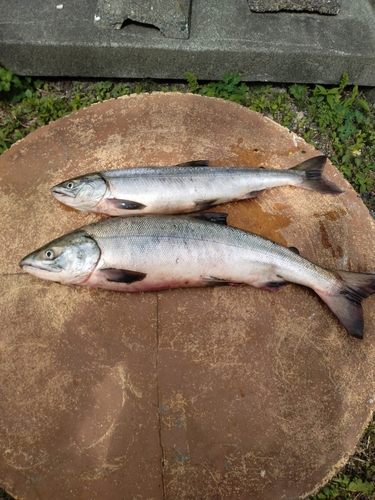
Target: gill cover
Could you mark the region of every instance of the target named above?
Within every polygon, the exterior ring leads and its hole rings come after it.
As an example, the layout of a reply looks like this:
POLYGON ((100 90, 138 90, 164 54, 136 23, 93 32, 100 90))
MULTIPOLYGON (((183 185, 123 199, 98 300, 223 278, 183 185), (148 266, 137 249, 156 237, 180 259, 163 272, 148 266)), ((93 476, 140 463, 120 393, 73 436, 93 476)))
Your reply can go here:
POLYGON ((65 181, 55 186, 51 190, 51 194, 61 202, 78 210, 89 211, 93 208, 100 202, 107 190, 107 186, 105 180, 97 173, 91 173, 65 181))
POLYGON ((95 241, 83 230, 79 230, 54 240, 26 256, 19 264, 23 270, 37 277, 66 284, 80 284, 90 275, 100 258, 100 250, 95 241))

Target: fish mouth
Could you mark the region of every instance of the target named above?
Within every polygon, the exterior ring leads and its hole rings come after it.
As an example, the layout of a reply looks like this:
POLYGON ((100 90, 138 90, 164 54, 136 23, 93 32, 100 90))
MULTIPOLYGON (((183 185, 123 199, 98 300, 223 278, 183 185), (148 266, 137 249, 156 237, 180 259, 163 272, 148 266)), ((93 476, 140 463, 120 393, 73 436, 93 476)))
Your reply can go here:
POLYGON ((36 262, 30 260, 29 257, 26 257, 20 261, 19 264, 22 270, 27 272, 30 274, 35 274, 41 271, 57 273, 61 272, 61 269, 52 266, 47 268, 47 267, 40 263, 40 264, 36 262))
POLYGON ((71 198, 75 198, 76 196, 73 192, 65 189, 65 188, 57 186, 54 186, 50 191, 53 196, 57 195, 71 198))

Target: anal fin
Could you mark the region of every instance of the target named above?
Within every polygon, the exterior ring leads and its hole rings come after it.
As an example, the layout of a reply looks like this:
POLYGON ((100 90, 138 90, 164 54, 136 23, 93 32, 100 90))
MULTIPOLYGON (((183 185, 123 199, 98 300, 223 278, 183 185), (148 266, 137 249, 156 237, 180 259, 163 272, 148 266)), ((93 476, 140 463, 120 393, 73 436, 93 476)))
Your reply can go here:
POLYGON ((277 279, 273 280, 271 279, 267 281, 260 281, 251 283, 252 286, 256 288, 273 292, 278 291, 284 286, 288 283, 288 282, 280 278, 278 281, 277 279))
POLYGON ((234 282, 232 281, 216 277, 210 276, 201 276, 202 283, 206 286, 236 286, 245 285, 245 283, 234 282))

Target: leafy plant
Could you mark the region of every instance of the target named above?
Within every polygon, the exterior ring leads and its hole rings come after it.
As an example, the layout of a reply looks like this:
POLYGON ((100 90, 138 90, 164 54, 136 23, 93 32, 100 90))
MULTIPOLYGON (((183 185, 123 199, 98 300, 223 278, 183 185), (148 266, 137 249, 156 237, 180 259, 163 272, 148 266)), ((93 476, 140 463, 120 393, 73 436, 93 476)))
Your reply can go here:
POLYGON ((9 500, 13 500, 12 497, 9 496, 4 489, 0 488, 0 499, 9 500))
POLYGON ((191 73, 190 72, 186 72, 185 75, 185 77, 188 83, 189 89, 190 92, 193 93, 197 92, 197 91, 200 87, 196 77, 191 73))
POLYGON ((290 129, 292 126, 292 122, 295 117, 295 112, 292 108, 292 104, 291 97, 284 88, 276 89, 270 85, 266 86, 259 86, 250 91, 249 108, 255 111, 260 112, 282 124, 290 129))
POLYGON ((289 91, 292 96, 297 100, 301 100, 307 96, 308 92, 308 88, 306 85, 302 85, 294 84, 289 87, 289 91))
POLYGON ((10 71, 5 70, 5 69, 0 67, 0 92, 8 92, 10 91, 12 87, 18 88, 22 87, 22 84, 19 78, 10 71))
POLYGON ((211 82, 203 86, 200 91, 201 94, 212 97, 217 97, 221 98, 242 104, 245 104, 248 88, 246 84, 241 81, 241 76, 236 73, 226 73, 223 77, 222 81, 218 82, 211 82))
POLYGON ((23 79, 7 76, 8 80, 16 82, 18 92, 12 91, 12 86, 6 96, 0 95, 0 105, 2 100, 5 114, 2 118, 2 125, 0 129, 0 154, 8 148, 14 142, 20 139, 37 128, 81 108, 97 102, 101 102, 107 99, 131 94, 131 90, 128 84, 107 81, 89 84, 74 83, 71 95, 68 100, 59 89, 54 88, 50 85, 39 80, 34 81, 30 78, 23 79))
POLYGON ((339 498, 344 500, 353 498, 352 493, 370 496, 374 493, 375 488, 373 483, 367 480, 363 480, 360 478, 355 478, 351 479, 348 475, 342 474, 335 478, 316 495, 310 500, 326 500, 337 499, 339 498))

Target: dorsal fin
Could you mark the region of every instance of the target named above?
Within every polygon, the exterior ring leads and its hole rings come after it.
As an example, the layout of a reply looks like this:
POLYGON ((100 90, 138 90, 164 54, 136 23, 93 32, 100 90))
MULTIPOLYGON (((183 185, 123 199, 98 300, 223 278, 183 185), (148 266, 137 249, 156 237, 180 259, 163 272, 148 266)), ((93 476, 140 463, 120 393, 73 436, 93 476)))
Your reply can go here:
POLYGON ((294 253, 298 255, 300 255, 300 254, 299 250, 295 247, 291 246, 292 247, 288 247, 289 249, 290 250, 294 253))
POLYGON ((209 162, 209 160, 198 160, 194 161, 186 162, 180 164, 174 165, 177 167, 193 167, 204 166, 208 166, 209 162))

